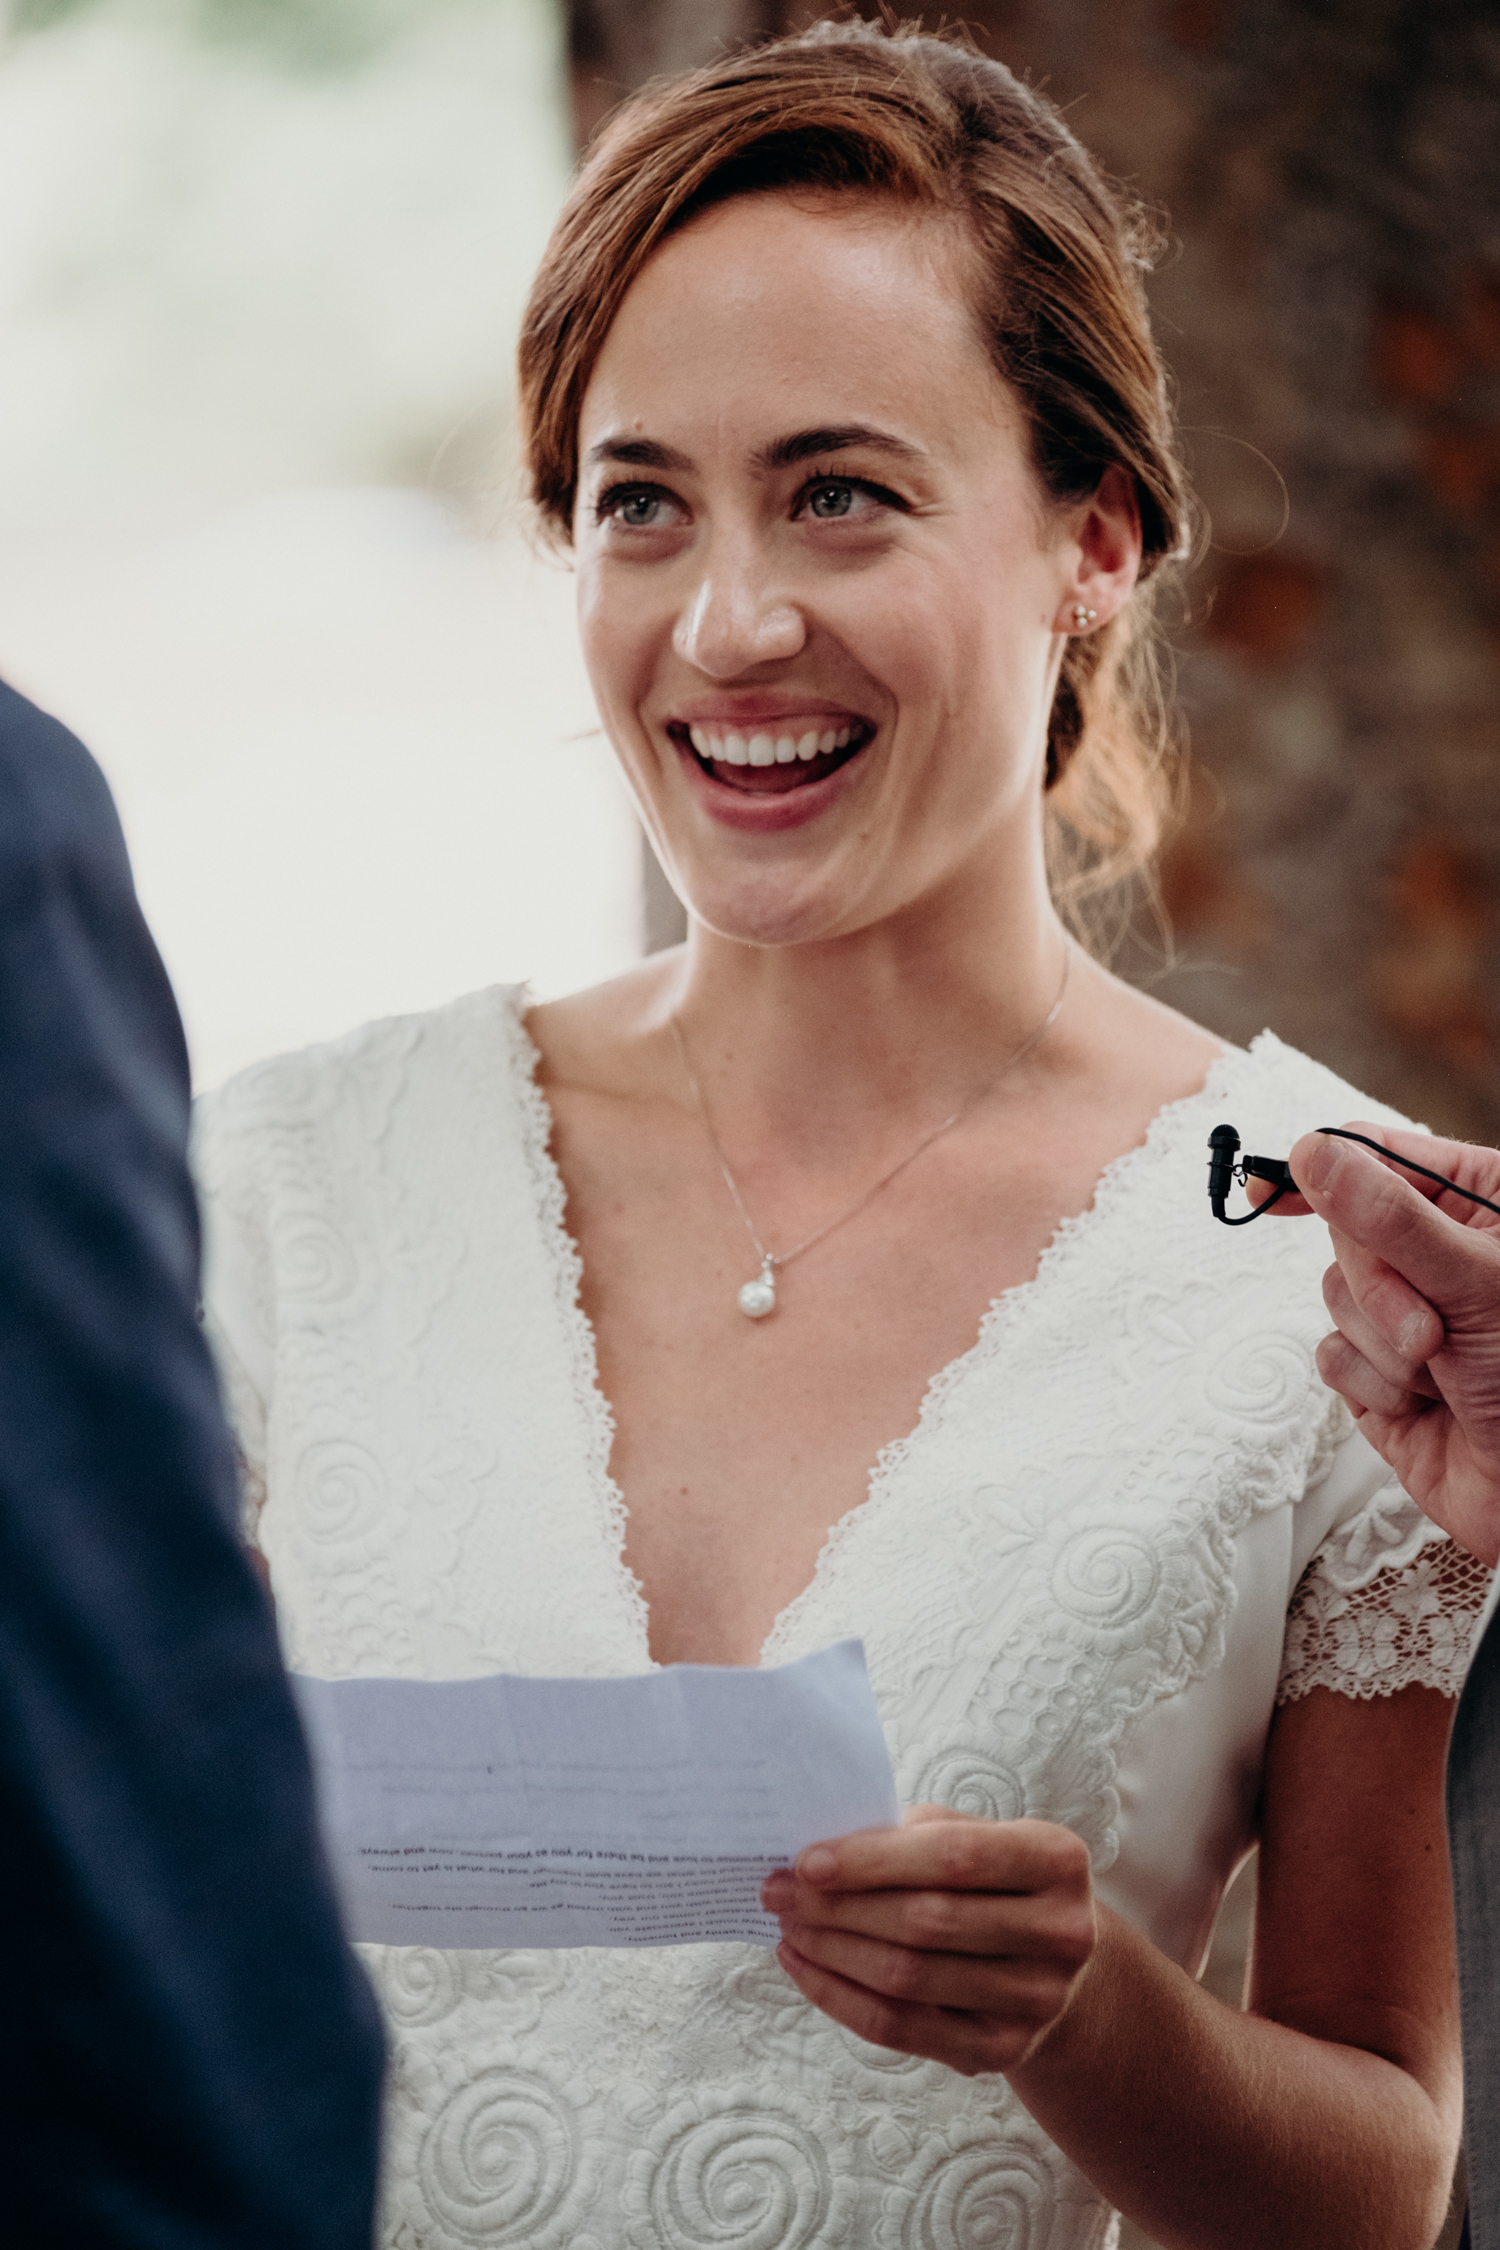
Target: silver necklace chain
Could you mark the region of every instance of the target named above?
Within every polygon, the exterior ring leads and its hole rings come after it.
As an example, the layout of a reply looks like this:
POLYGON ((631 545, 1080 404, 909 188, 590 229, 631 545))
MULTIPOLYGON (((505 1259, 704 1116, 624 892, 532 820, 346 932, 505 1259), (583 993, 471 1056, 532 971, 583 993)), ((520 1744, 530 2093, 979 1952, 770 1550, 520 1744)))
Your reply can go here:
POLYGON ((739 1289, 739 1309, 751 1319, 761 1319, 776 1309, 775 1274, 860 1214, 894 1180, 989 1093, 1038 1046, 1059 1015, 1066 996, 1073 945, 1065 939, 1063 971, 1055 999, 1045 1017, 1009 1057, 995 1077, 936 1126, 852 1204, 785 1253, 772 1253, 763 1243, 753 1223, 717 1135, 675 1011, 668 1018, 682 1068, 726 1186, 762 1265, 760 1275, 739 1289))

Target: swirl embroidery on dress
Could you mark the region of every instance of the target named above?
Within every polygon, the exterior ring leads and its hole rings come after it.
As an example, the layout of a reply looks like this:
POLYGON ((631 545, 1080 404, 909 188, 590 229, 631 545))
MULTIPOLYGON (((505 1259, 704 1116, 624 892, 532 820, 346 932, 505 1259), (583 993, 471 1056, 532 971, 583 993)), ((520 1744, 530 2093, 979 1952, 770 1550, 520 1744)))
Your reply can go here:
POLYGON ((913 1789, 913 1801, 940 1804, 956 1812, 987 1820, 1008 1821, 1028 1817, 1028 1790, 1014 1767, 1000 1762, 989 1740, 950 1741, 921 1770, 913 1789))
MULTIPOLYGON (((383 1257, 401 1242, 392 1222, 401 1204, 382 1168, 384 1145, 422 1039, 421 1024, 409 1021, 370 1026, 314 1056, 272 1062, 228 1090, 228 1118, 252 1143, 260 1197, 257 1226, 267 1245, 267 1285, 275 1288, 276 1388, 266 1426, 268 1504, 261 1517, 271 1562, 294 1557, 296 1567, 284 1572, 279 1612, 290 1661, 310 1669, 412 1669, 415 1650, 390 1555, 402 1512, 392 1493, 389 1454, 357 1471, 358 1433, 385 1436, 370 1396, 358 1325, 377 1287, 383 1257), (341 1493, 324 1489, 329 1445, 346 1450, 341 1493), (359 1518, 358 1548, 327 1530, 352 1509, 359 1518), (352 1146, 357 1162, 340 1163, 341 1137, 352 1146), (363 1488, 355 1500, 349 1477, 363 1488)), ((442 1288, 440 1268, 429 1267, 428 1288, 442 1288)))
POLYGON ((782 2086, 794 2079, 799 2087, 838 2109, 842 2128, 854 2134, 877 2116, 870 2103, 891 2101, 898 2079, 903 2093, 915 2094, 920 2086, 930 2092, 952 2078, 943 2065, 894 2049, 873 2045, 813 2007, 791 1982, 774 1955, 755 1951, 725 1978, 722 2001, 728 2015, 730 2035, 773 2068, 782 2086))
POLYGON ((395 2240, 418 2250, 573 2250, 592 2190, 594 2172, 580 2121, 591 2091, 581 2080, 564 2081, 534 2062, 507 2061, 475 2072, 436 2104, 411 2164, 401 2162, 394 2148, 387 2174, 397 2222, 395 2240))
MULTIPOLYGON (((1031 1815, 1064 1821, 1085 1837, 1101 1872, 1117 1854, 1115 1757, 1126 1727, 1221 1662, 1235 1596, 1237 1536, 1251 1516, 1294 1500, 1329 1454, 1345 1410, 1319 1383, 1311 1357, 1318 1317, 1314 1287, 1301 1325, 1287 1321, 1288 1257, 1306 1265, 1309 1284, 1325 1255, 1313 1239, 1252 1244, 1245 1285, 1229 1293, 1199 1254, 1194 1206, 1160 1195, 1151 1260, 1143 1271, 1139 1213, 1127 1225, 1124 1207, 1198 1157, 1204 1102, 1218 1101, 1248 1059, 1228 1057, 1202 1095, 1157 1119, 1144 1147, 1109 1169, 1091 1212, 1061 1228, 1034 1281, 996 1301, 974 1348, 931 1384, 916 1430, 882 1454, 868 1504, 835 1527, 814 1583, 785 1616, 765 1655, 783 1660, 841 1631, 863 1633, 903 1796, 984 1809, 1023 1802, 1031 1815), (1191 1385, 1146 1386, 1128 1352, 1101 1369, 1092 1344, 1102 1304, 1131 1324, 1143 1280, 1157 1306, 1136 1334, 1154 1338, 1165 1318, 1158 1272, 1173 1275, 1172 1357, 1196 1336, 1198 1365, 1191 1385), (1028 1402, 1052 1384, 1076 1400, 1069 1434, 1036 1447, 1028 1402), (986 1508, 972 1468, 985 1449, 1008 1465, 986 1508), (911 1555, 938 1557, 945 1601, 929 1564, 914 1585, 911 1555)), ((1286 1103, 1301 1100, 1309 1066, 1267 1040, 1259 1080, 1287 1071, 1286 1103)))
POLYGON ((996 2250, 1041 2250, 1052 2232, 1052 2214, 1065 2193, 1069 2168, 1059 2152, 1033 2128, 1029 2135, 1018 2130, 1000 2139, 987 2119, 955 2121, 946 2131, 927 2136, 898 2184, 885 2191, 875 2238, 877 2250, 953 2250, 954 2245, 994 2245, 996 2250))
POLYGON ((361 1541, 380 1523, 387 1499, 387 1473, 374 1452, 349 1437, 316 1441, 298 1456, 294 1482, 301 1525, 307 1536, 316 1543, 341 1546, 361 1541))
MULTIPOLYGON (((1236 1539, 1252 1514, 1297 1501, 1348 1425, 1312 1374, 1322 1253, 1309 1226, 1205 1242, 1199 1190, 1205 1121, 1244 1092, 1264 1146, 1340 1099, 1323 1073, 1268 1044, 1218 1067, 1207 1092, 1156 1122, 1145 1147, 1110 1170, 1091 1215, 1061 1229, 1037 1282, 987 1315, 974 1349, 933 1383, 916 1432, 883 1455, 867 1501, 832 1536, 809 1594, 782 1616, 767 1661, 855 1632, 864 1636, 902 1792, 1003 1819, 1024 1812, 1075 1827, 1103 1867, 1114 1853, 1116 1757, 1125 1726, 1219 1662, 1233 1610, 1236 1539)), ((608 1477, 609 1412, 596 1384, 546 1114, 514 995, 494 992, 253 1076, 213 1103, 206 1162, 236 1245, 235 1286, 277 1359, 270 1508, 290 1571, 282 1612, 331 1670, 632 1669, 645 1642, 625 1576, 602 1569, 597 1536, 621 1546, 608 1477)), ((383 2241, 399 2250, 922 2250, 1099 2250, 1110 2214, 1001 2085, 865 2044, 809 2008, 766 1953, 720 1946, 659 1953, 494 1954, 385 1949, 369 1957, 393 2029, 383 2241)), ((1435 1650, 1459 1588, 1418 1574, 1393 1614, 1435 1650)), ((1391 1560, 1409 1531, 1375 1507, 1340 1551, 1391 1560)), ((242 1432, 254 1467, 263 1451, 248 1402, 242 1432)))
POLYGON ((820 2129, 816 2111, 798 2096, 763 2084, 709 2088, 677 2104, 628 2163, 623 2198, 625 2238, 633 2250, 821 2250, 821 2246, 850 2243, 855 2193, 846 2150, 820 2129))
POLYGON ((540 2019, 544 2000, 562 1986, 565 1956, 543 1951, 496 1950, 448 1951, 428 1947, 362 1946, 357 1949, 392 2022, 405 2032, 432 2026, 468 2003, 480 2007, 488 2031, 502 2030, 516 2036, 534 2028, 540 2019))
MULTIPOLYGON (((876 1666, 877 1685, 895 1715, 897 1782, 906 1801, 933 1801, 998 1817, 1029 1816, 1061 1821, 1088 1842, 1098 1872, 1110 1867, 1118 1849, 1115 1754, 1127 1724, 1221 1660, 1233 1600, 1234 1532, 1265 1490, 1242 1463, 1244 1443, 1227 1446, 1184 1431, 1118 1473, 1106 1508, 1093 1494, 1085 1521, 1072 1508, 1036 1526, 1028 1549, 1017 1554, 997 1495, 996 1549, 1005 1575, 991 1581, 982 1537, 965 1546, 965 1566, 972 1585, 989 1588, 991 1651, 971 1680, 969 1707, 961 1715, 913 1704, 876 1666), (1161 1461, 1170 1457, 1178 1503, 1169 1513, 1162 1506, 1161 1461), (904 1741, 914 1707, 920 1716, 921 1764, 904 1741)), ((1283 1440, 1281 1474, 1290 1480, 1313 1452, 1326 1405, 1311 1381, 1310 1355, 1302 1384, 1282 1398, 1301 1434, 1283 1440)))
POLYGON ((357 1947, 392 2024, 405 2031, 440 2022, 460 2004, 463 1992, 458 1955, 429 1947, 357 1947))

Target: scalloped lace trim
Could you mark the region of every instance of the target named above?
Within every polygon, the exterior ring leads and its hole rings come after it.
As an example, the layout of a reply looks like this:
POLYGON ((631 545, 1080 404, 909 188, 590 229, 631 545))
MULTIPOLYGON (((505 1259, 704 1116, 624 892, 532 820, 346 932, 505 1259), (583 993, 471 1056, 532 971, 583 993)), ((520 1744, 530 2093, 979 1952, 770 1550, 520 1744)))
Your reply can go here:
POLYGON ((1340 1581, 1339 1560, 1332 1541, 1310 1562, 1290 1605, 1277 1703, 1287 1703, 1321 1686, 1355 1699, 1368 1700, 1419 1684, 1455 1698, 1461 1691, 1492 1572, 1429 1524, 1412 1560, 1405 1560, 1411 1542, 1403 1538, 1397 1559, 1385 1559, 1349 1591, 1340 1581))
POLYGON ((587 1473, 606 1525, 609 1541, 618 1565, 616 1584, 640 1638, 644 1665, 657 1668, 649 1653, 649 1612, 643 1586, 624 1556, 630 1509, 608 1466, 615 1436, 614 1412, 599 1382, 596 1336, 581 1303, 583 1259, 566 1225, 566 1187, 551 1151, 554 1118, 536 1076, 542 1057, 523 1020, 530 1000, 525 986, 501 988, 502 1012, 510 1038, 524 1162, 550 1263, 557 1307, 567 1343, 572 1388, 587 1441, 587 1473))
POLYGON ((1014 1323, 1034 1300, 1045 1297, 1087 1249, 1091 1236, 1133 1184, 1134 1176, 1163 1154, 1184 1116, 1216 1095, 1251 1052, 1229 1045, 1212 1061, 1198 1090, 1163 1106, 1153 1115, 1141 1140, 1109 1162, 1099 1175, 1089 1204, 1082 1211, 1064 1216, 1040 1254, 1035 1273, 994 1297, 980 1319, 973 1344, 930 1377, 913 1427, 881 1448, 871 1470, 865 1496, 832 1525, 817 1558, 813 1577, 776 1618, 762 1652, 761 1663, 779 1662, 792 1649, 806 1609, 843 1578, 846 1545, 856 1523, 890 1495, 908 1470, 913 1452, 921 1453, 949 1424, 967 1385, 999 1363, 1014 1323))

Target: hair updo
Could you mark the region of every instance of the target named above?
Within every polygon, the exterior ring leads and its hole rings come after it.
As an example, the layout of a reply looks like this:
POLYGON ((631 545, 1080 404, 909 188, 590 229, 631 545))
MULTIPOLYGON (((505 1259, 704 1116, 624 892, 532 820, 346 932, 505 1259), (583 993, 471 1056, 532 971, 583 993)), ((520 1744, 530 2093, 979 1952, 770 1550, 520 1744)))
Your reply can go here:
POLYGON ((1153 603, 1163 566, 1180 562, 1188 544, 1190 498, 1175 447, 1166 377, 1151 334, 1143 282, 1158 240, 1142 209, 1113 191, 1052 106, 1003 66, 956 39, 831 22, 647 87, 624 104, 593 143, 557 223, 526 307, 519 351, 519 404, 533 500, 547 528, 565 541, 571 536, 581 404, 600 351, 628 289, 653 251, 701 212, 737 196, 803 187, 881 195, 952 216, 969 234, 974 309, 998 373, 1023 408, 1040 485, 1059 504, 1088 498, 1112 464, 1133 478, 1144 536, 1141 585, 1106 628, 1069 638, 1048 727, 1046 824, 1049 873, 1058 907, 1084 932, 1101 900, 1149 869, 1175 798, 1175 749, 1160 681, 1153 603))

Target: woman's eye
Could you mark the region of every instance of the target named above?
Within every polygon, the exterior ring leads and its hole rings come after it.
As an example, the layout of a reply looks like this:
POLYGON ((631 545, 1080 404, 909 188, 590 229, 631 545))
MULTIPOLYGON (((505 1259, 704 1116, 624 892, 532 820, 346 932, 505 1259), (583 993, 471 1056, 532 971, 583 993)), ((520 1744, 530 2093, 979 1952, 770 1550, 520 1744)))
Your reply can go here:
POLYGON ((626 529, 646 531, 666 528, 680 511, 680 504, 659 487, 614 487, 601 494, 596 504, 596 517, 602 523, 614 523, 626 529))
POLYGON ((879 485, 858 477, 818 477, 811 478, 798 494, 794 510, 796 516, 824 522, 845 521, 861 522, 871 525, 886 510, 905 512, 906 505, 898 495, 879 485))

